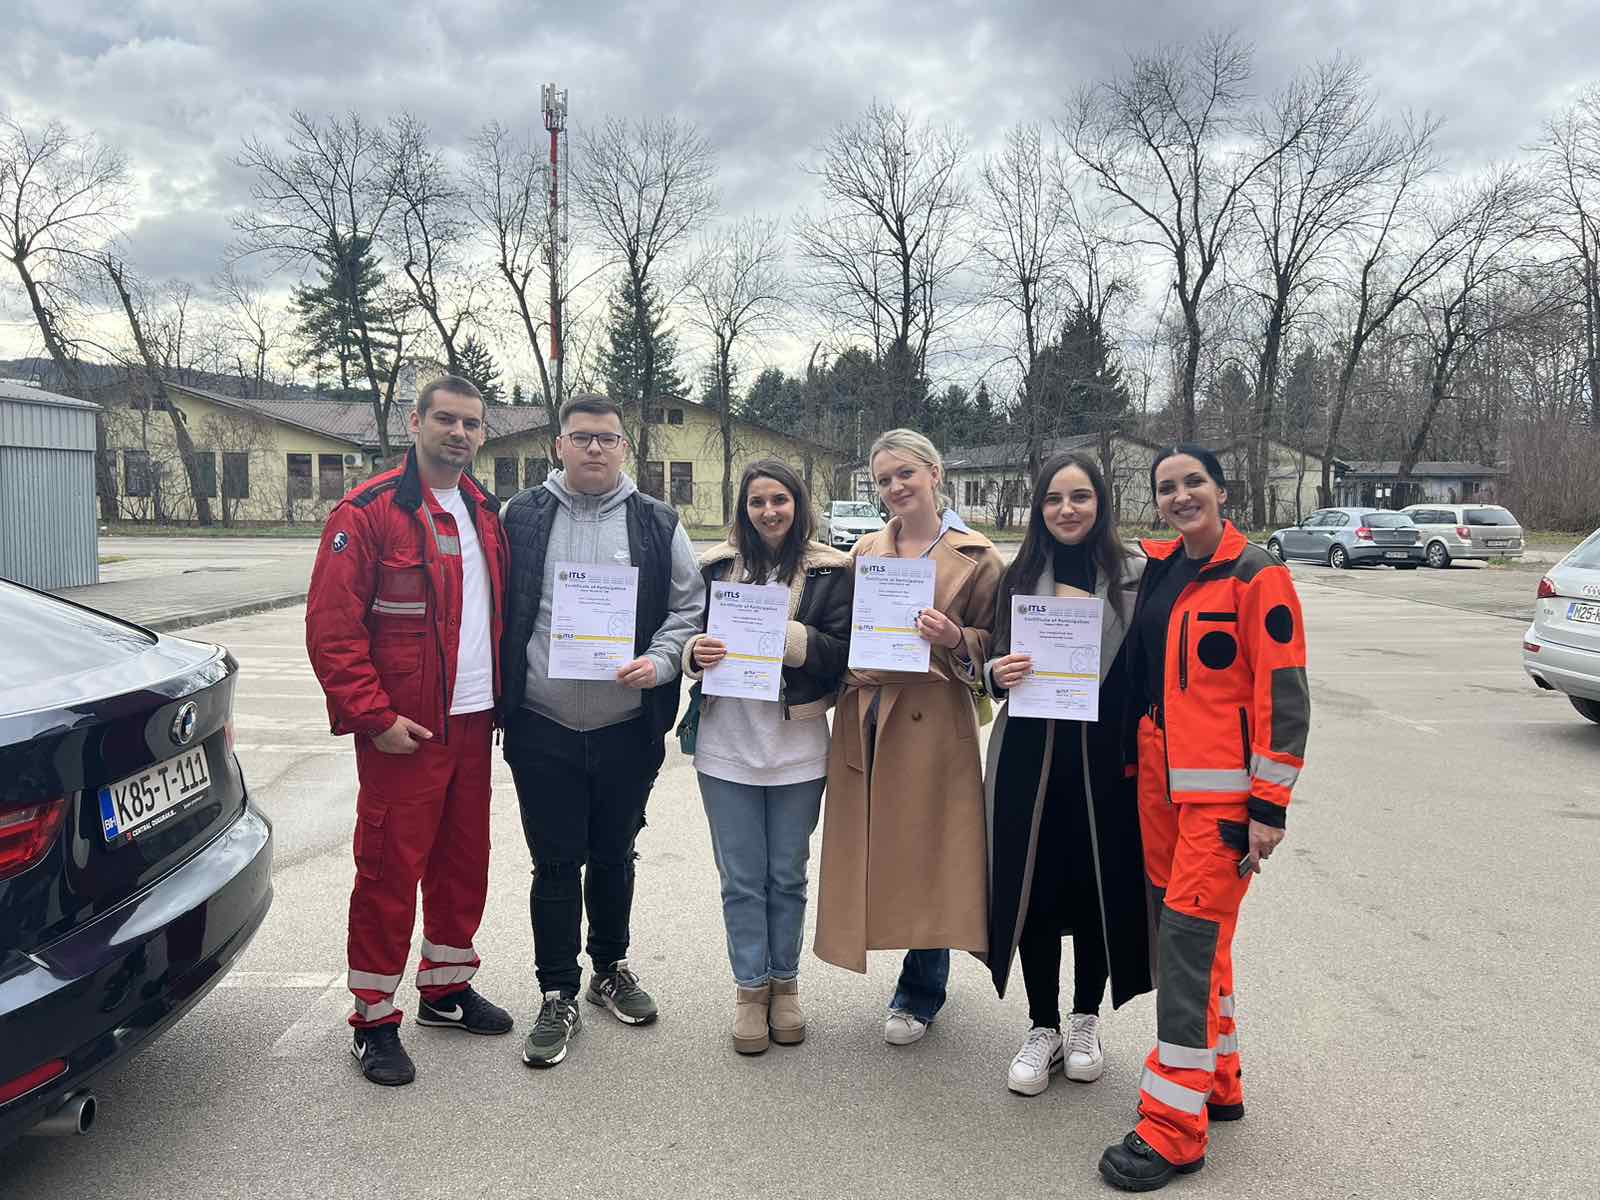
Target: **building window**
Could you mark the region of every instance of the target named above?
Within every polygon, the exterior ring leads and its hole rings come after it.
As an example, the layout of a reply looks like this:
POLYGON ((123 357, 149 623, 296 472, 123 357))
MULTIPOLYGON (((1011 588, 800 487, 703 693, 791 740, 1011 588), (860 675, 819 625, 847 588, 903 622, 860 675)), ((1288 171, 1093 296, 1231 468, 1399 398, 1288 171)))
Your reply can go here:
POLYGON ((126 450, 124 454, 124 494, 130 497, 149 497, 153 490, 153 471, 149 452, 144 450, 126 450))
POLYGON ((247 452, 223 452, 222 457, 222 480, 223 498, 228 499, 245 499, 249 497, 249 456, 247 452))
POLYGON ((194 489, 195 498, 213 499, 217 497, 216 453, 209 451, 196 451, 194 455, 195 466, 194 489))
POLYGON ((670 466, 671 502, 675 507, 692 507, 694 501, 693 462, 672 462, 670 466))
POLYGON ((508 498, 518 490, 517 477, 517 461, 515 457, 495 457, 494 462, 494 490, 497 497, 508 498))
POLYGON ((312 456, 308 454, 299 454, 291 453, 286 455, 287 465, 287 498, 291 500, 310 499, 313 493, 312 480, 312 456))
POLYGON ((653 425, 665 423, 665 412, 660 409, 655 409, 650 411, 646 415, 646 423, 653 425))
POLYGON ((97 470, 97 483, 103 481, 110 497, 116 497, 118 488, 116 451, 113 447, 96 450, 97 470))
POLYGON ((542 485, 548 477, 550 466, 549 458, 539 457, 529 457, 524 459, 524 487, 537 487, 542 485))
POLYGON ((343 454, 318 454, 318 500, 340 500, 345 493, 343 454))
POLYGON ((669 409, 666 414, 666 423, 670 425, 679 426, 683 425, 684 421, 684 413, 682 409, 669 409))
POLYGON ((975 480, 969 480, 964 482, 964 502, 966 506, 971 507, 981 504, 981 484, 975 480))
POLYGON ((640 482, 640 488, 648 495, 658 499, 664 499, 664 463, 660 461, 647 461, 644 465, 643 478, 640 482))

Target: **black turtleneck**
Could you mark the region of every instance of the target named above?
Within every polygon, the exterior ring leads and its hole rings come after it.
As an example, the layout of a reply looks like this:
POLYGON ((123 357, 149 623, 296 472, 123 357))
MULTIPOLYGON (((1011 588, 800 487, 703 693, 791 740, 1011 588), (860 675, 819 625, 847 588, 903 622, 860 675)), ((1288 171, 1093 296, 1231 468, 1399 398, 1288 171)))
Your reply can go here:
POLYGON ((1095 590, 1095 568, 1093 560, 1084 544, 1070 545, 1057 541, 1054 547, 1053 562, 1055 583, 1069 585, 1091 595, 1095 590))

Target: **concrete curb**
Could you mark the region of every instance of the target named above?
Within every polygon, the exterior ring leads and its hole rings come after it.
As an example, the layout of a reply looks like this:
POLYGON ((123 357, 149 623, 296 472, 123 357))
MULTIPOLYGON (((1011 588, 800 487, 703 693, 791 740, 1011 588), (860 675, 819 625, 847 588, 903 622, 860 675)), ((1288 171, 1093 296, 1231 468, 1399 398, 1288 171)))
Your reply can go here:
POLYGON ((134 622, 152 631, 165 633, 292 606, 306 601, 308 592, 303 591, 183 614, 155 621, 141 621, 131 618, 134 622))

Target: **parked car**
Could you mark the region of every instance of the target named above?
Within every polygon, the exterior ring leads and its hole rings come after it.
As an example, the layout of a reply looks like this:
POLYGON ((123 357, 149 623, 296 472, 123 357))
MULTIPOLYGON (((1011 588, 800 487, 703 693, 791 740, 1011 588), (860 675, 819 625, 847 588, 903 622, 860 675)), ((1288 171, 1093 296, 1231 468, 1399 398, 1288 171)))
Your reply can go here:
POLYGON ((1596 531, 1552 568, 1538 585, 1534 620, 1523 636, 1523 666, 1534 683, 1541 688, 1565 693, 1576 710, 1589 720, 1600 724, 1600 531, 1596 531))
POLYGON ((1497 505, 1445 505, 1424 503, 1412 505, 1402 509, 1422 531, 1426 562, 1429 567, 1443 569, 1456 559, 1522 558, 1524 546, 1523 531, 1518 520, 1509 510, 1497 505))
POLYGON ((0 1146, 26 1131, 86 1132, 96 1116, 91 1081, 166 1030, 203 998, 248 944, 271 906, 271 827, 250 799, 233 748, 232 710, 238 667, 231 654, 217 646, 166 636, 19 585, 0 580, 0 628, 5 629, 5 689, 0 695, 0 1030, 0 1146))
POLYGON ((1422 565, 1424 552, 1418 531, 1405 513, 1352 507, 1320 509, 1307 516, 1300 524, 1275 531, 1268 539, 1267 549, 1282 560, 1305 559, 1324 562, 1337 570, 1364 563, 1386 563, 1399 569, 1410 570, 1422 565))
POLYGON ((840 549, 852 548, 861 535, 884 528, 885 522, 874 504, 864 501, 836 501, 830 503, 822 520, 821 537, 826 543, 840 549))

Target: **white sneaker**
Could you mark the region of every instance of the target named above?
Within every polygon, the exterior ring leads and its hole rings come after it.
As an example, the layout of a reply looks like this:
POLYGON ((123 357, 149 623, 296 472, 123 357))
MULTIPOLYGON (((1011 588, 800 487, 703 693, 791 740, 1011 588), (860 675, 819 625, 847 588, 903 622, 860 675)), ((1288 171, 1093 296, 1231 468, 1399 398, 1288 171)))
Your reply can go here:
POLYGON ((908 1012, 901 1010, 891 1010, 885 1024, 885 1041, 892 1045, 907 1045, 919 1041, 927 1031, 928 1023, 908 1012))
POLYGON ((1069 1079, 1080 1082, 1093 1082, 1101 1077, 1104 1067, 1103 1049, 1098 1032, 1098 1015, 1074 1013, 1070 1015, 1065 1038, 1065 1074, 1069 1079))
POLYGON ((1027 1096, 1036 1096, 1045 1091, 1049 1084, 1051 1074, 1063 1066, 1063 1037, 1061 1033, 1048 1027, 1036 1027, 1031 1029, 1010 1066, 1007 1085, 1012 1092, 1027 1096))

